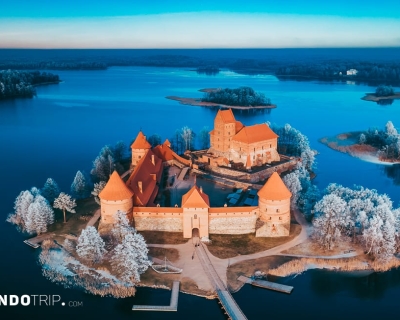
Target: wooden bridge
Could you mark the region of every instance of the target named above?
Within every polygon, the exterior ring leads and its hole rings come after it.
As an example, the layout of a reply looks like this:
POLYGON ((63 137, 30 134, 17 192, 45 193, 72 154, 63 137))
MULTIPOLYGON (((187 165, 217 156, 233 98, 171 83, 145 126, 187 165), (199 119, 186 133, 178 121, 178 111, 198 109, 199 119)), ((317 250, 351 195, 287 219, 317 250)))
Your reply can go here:
POLYGON ((170 304, 169 306, 162 306, 142 305, 133 305, 131 310, 138 311, 177 311, 178 305, 179 288, 180 282, 178 281, 174 281, 173 283, 171 295, 170 304))
POLYGON ((233 298, 226 286, 224 284, 214 268, 212 263, 208 256, 203 244, 200 241, 200 245, 196 247, 199 259, 205 272, 210 280, 218 296, 220 302, 226 313, 231 320, 248 320, 244 314, 233 298))

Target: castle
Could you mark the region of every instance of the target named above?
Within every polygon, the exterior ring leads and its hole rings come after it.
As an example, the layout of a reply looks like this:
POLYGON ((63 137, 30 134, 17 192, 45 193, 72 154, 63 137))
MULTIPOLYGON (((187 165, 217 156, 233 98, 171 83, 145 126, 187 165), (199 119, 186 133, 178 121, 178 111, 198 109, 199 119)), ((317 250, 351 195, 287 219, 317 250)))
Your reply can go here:
POLYGON ((228 163, 231 161, 244 164, 247 170, 256 165, 258 166, 275 161, 279 161, 280 157, 277 151, 277 144, 278 136, 271 130, 267 124, 260 124, 249 126, 244 126, 241 122, 236 120, 231 109, 226 110, 219 110, 214 121, 214 128, 210 133, 210 147, 208 153, 213 155, 217 162, 221 161, 228 163), (222 158, 220 161, 218 158, 222 158))
MULTIPOLYGON (((200 237, 208 238, 210 234, 240 234, 255 233, 259 237, 267 237, 288 236, 290 229, 290 202, 291 194, 281 179, 278 173, 274 172, 262 188, 257 192, 258 198, 258 206, 227 207, 211 207, 209 197, 195 184, 182 198, 181 207, 161 207, 155 202, 164 167, 170 165, 175 164, 181 167, 190 167, 192 162, 176 154, 171 148, 168 139, 161 145, 152 148, 141 131, 131 146, 133 171, 125 184, 118 173, 114 171, 106 185, 99 195, 101 207, 101 224, 113 224, 116 211, 120 210, 125 211, 138 231, 148 230, 159 231, 182 232, 184 238, 191 238, 194 231, 198 231, 200 237)), ((219 157, 231 157, 250 166, 255 163, 272 161, 280 155, 276 152, 278 136, 266 125, 258 125, 246 127, 234 119, 232 110, 218 111, 216 118, 214 130, 210 132, 211 146, 210 150, 219 157)))

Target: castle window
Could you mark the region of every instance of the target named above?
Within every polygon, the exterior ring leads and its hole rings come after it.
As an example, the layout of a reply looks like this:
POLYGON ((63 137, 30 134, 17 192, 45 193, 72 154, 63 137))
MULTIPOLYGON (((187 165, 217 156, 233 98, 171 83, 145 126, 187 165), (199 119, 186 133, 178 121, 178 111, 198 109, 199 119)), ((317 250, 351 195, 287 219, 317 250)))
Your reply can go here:
POLYGON ((262 145, 262 149, 263 151, 263 147, 262 145))
POLYGON ((141 157, 139 154, 138 158, 140 159, 141 157))
POLYGON ((279 217, 279 220, 282 220, 282 217, 279 217))
POLYGON ((253 155, 253 159, 255 159, 255 155, 253 155))
POLYGON ((194 219, 197 219, 197 214, 195 214, 194 217, 194 219))
POLYGON ((241 152, 241 148, 240 146, 240 150, 241 152))
POLYGON ((254 153, 256 150, 256 148, 254 148, 254 153))
POLYGON ((272 220, 272 217, 269 217, 269 220, 272 220))
POLYGON ((278 209, 276 209, 276 212, 279 213, 281 211, 278 209))
POLYGON ((228 132, 228 135, 230 135, 230 132, 228 132))
POLYGON ((266 209, 266 213, 268 211, 267 207, 266 209))
POLYGON ((272 146, 272 144, 270 144, 270 149, 272 146))

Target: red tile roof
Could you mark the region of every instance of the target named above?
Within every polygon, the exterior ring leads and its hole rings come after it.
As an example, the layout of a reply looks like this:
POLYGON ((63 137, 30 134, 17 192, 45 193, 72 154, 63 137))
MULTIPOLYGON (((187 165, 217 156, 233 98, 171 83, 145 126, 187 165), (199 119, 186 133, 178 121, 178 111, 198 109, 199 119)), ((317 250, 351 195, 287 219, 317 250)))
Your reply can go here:
POLYGON ((236 122, 235 118, 231 109, 227 109, 229 110, 219 110, 216 117, 220 116, 223 122, 226 123, 236 122))
POLYGON ((244 127, 231 139, 240 142, 249 144, 264 141, 278 138, 278 135, 273 132, 269 127, 267 124, 263 123, 264 124, 258 124, 244 127))
POLYGON ((210 208, 210 205, 208 196, 203 192, 195 185, 187 192, 187 193, 182 196, 182 207, 191 208, 210 208))
POLYGON ((133 192, 127 187, 117 172, 118 171, 114 171, 106 185, 100 193, 99 198, 103 200, 114 201, 123 200, 131 198, 133 196, 133 192))
POLYGON ((150 149, 151 147, 150 143, 148 142, 146 138, 143 134, 140 130, 134 142, 132 143, 131 148, 132 149, 150 149))
POLYGON ((141 159, 129 178, 127 182, 129 189, 133 191, 134 195, 134 205, 139 206, 149 206, 154 205, 154 201, 157 194, 159 188, 158 185, 161 179, 163 169, 162 160, 154 154, 152 150, 148 150, 145 156, 141 158, 141 159), (142 193, 139 187, 139 182, 143 183, 142 184, 142 193), (152 160, 152 156, 154 156, 154 165, 152 160))
POLYGON ((235 121, 235 131, 238 132, 245 126, 239 121, 235 121))
POLYGON ((289 199, 292 195, 280 177, 277 172, 274 172, 262 188, 257 193, 259 197, 268 200, 282 200, 289 199))

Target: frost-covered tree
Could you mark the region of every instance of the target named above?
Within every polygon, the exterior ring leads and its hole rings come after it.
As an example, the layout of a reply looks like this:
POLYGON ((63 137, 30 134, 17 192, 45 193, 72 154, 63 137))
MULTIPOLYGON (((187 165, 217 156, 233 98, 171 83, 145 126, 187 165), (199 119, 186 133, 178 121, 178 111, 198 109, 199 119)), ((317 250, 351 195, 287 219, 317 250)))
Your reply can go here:
POLYGON ((126 212, 121 210, 117 210, 117 211, 114 215, 114 225, 111 231, 111 233, 116 242, 120 243, 124 238, 127 234, 132 234, 137 231, 131 226, 127 217, 127 213, 126 212))
POLYGON ((75 213, 74 207, 75 208, 76 206, 75 199, 72 199, 70 195, 61 192, 59 196, 54 200, 53 206, 54 208, 59 209, 63 211, 64 221, 65 224, 66 222, 66 211, 70 212, 71 213, 75 213))
POLYGON ((314 232, 314 237, 317 241, 324 249, 329 250, 333 249, 335 243, 342 235, 342 231, 348 223, 346 216, 346 202, 336 195, 334 194, 330 194, 324 196, 315 206, 315 210, 317 213, 317 218, 313 220, 314 232))
POLYGON ((315 154, 313 150, 311 150, 308 138, 298 130, 294 128, 289 124, 286 124, 282 127, 278 126, 274 124, 269 125, 273 131, 279 136, 278 152, 286 155, 300 157, 302 165, 307 169, 310 170, 313 168, 315 159, 315 154))
POLYGON ((129 234, 125 236, 124 240, 129 243, 131 247, 135 250, 136 254, 136 261, 138 266, 138 270, 140 274, 144 273, 148 268, 150 266, 150 262, 148 258, 148 251, 147 245, 143 236, 135 231, 133 234, 129 234))
POLYGON ((152 145, 150 146, 154 147, 161 144, 161 136, 158 135, 158 134, 154 134, 150 136, 147 139, 147 141, 152 145))
POLYGON ((30 205, 26 217, 26 221, 25 225, 27 233, 34 233, 41 234, 47 231, 47 225, 54 223, 54 212, 49 203, 43 196, 37 195, 34 200, 30 205))
POLYGON ((209 130, 208 126, 204 126, 199 133, 199 138, 200 148, 203 149, 207 149, 210 147, 210 143, 209 130))
POLYGON ((77 171, 77 172, 73 181, 71 185, 71 195, 77 199, 80 199, 85 198, 88 196, 88 192, 90 189, 86 179, 84 175, 81 171, 77 171))
POLYGON ((34 187, 32 187, 30 191, 33 196, 36 197, 36 196, 41 194, 40 190, 38 188, 34 187))
POLYGON ((14 208, 14 213, 9 215, 7 219, 7 221, 13 224, 17 225, 17 227, 24 231, 26 230, 26 217, 28 213, 28 209, 34 200, 34 196, 32 194, 29 190, 25 190, 27 191, 22 191, 17 197, 15 201, 14 208))
POLYGON ((91 171, 91 175, 93 176, 96 181, 108 181, 109 177, 112 172, 113 171, 115 162, 114 155, 112 148, 110 146, 106 145, 101 150, 99 154, 96 158, 93 163, 93 167, 91 171))
POLYGON ((56 198, 57 198, 60 193, 60 190, 57 183, 56 183, 54 179, 50 178, 48 178, 45 183, 43 188, 41 189, 41 193, 43 197, 44 197, 51 203, 53 203, 55 199, 56 198))
POLYGON ((292 208, 294 208, 299 198, 302 187, 299 179, 299 175, 295 172, 294 172, 287 174, 283 179, 283 181, 292 194, 291 200, 291 204, 292 208))
POLYGON ((100 204, 100 200, 99 195, 100 193, 104 188, 106 184, 106 182, 105 181, 101 181, 98 183, 94 183, 94 188, 92 192, 91 193, 94 197, 95 200, 97 204, 100 204))
POLYGON ((113 252, 111 263, 112 267, 121 278, 122 280, 135 283, 140 282, 140 274, 144 272, 148 269, 150 262, 147 257, 148 250, 145 241, 141 235, 129 233, 124 238, 121 243, 117 245, 113 252))
POLYGON ((181 129, 181 136, 185 144, 185 150, 191 150, 193 147, 193 142, 195 135, 192 129, 187 126, 186 126, 181 129))
POLYGON ((105 248, 105 244, 103 240, 100 236, 95 227, 91 226, 83 229, 77 241, 76 251, 79 256, 80 257, 85 260, 90 261, 94 263, 98 263, 102 261, 103 257, 106 252, 105 248))
POLYGON ((364 133, 361 133, 359 139, 359 143, 361 144, 365 144, 366 142, 366 137, 364 133))
POLYGON ((113 149, 113 157, 115 162, 119 162, 122 160, 123 160, 126 150, 126 146, 124 142, 122 141, 118 141, 115 145, 113 149))

